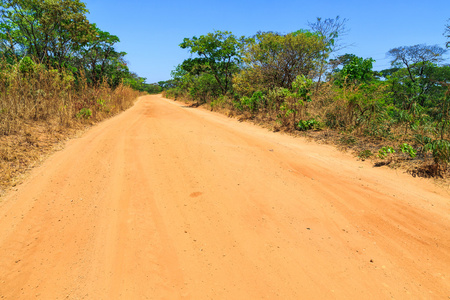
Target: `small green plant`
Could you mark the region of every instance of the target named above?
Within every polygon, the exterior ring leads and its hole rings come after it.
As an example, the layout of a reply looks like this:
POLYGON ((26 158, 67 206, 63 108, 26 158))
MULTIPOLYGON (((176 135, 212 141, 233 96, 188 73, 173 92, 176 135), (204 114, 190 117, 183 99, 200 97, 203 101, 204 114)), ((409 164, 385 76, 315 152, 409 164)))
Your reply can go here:
POLYGON ((318 121, 314 119, 309 119, 311 120, 300 120, 297 125, 297 129, 301 131, 306 131, 312 129, 320 129, 322 126, 322 124, 318 121))
POLYGON ((421 135, 416 135, 416 140, 421 146, 421 150, 426 153, 427 152, 431 152, 435 163, 437 167, 445 168, 446 170, 448 164, 450 161, 450 141, 444 140, 434 140, 429 137, 421 135))
POLYGON ((26 56, 22 58, 19 63, 19 68, 20 72, 25 73, 32 73, 35 67, 35 64, 31 58, 27 56, 26 56))
POLYGON ((105 104, 105 100, 104 100, 100 98, 98 99, 96 100, 98 101, 96 101, 99 106, 103 107, 105 104))
POLYGON ((402 152, 403 153, 408 155, 409 157, 414 158, 417 156, 417 151, 410 145, 406 143, 404 143, 400 145, 400 149, 402 152))
POLYGON ((299 101, 305 102, 310 102, 313 100, 311 99, 313 82, 312 80, 307 78, 303 75, 298 75, 294 81, 292 83, 292 89, 293 87, 295 97, 299 99, 299 101))
POLYGON ((383 147, 379 150, 378 155, 379 158, 383 159, 395 153, 396 152, 393 147, 388 146, 384 146, 386 147, 383 147))
POLYGON ((88 119, 92 116, 92 112, 91 109, 87 108, 82 108, 76 115, 77 118, 81 118, 88 119))

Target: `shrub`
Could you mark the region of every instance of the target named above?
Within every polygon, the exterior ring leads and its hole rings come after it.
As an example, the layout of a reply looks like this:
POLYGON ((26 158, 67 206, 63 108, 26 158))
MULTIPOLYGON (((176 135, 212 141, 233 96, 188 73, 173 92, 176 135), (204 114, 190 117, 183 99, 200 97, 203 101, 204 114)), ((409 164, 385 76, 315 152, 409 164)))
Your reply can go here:
POLYGON ((314 119, 306 120, 300 120, 297 125, 297 129, 301 131, 306 131, 312 129, 317 130, 323 128, 323 126, 325 125, 318 121, 313 118, 314 119))
POLYGON ((250 98, 245 96, 240 99, 242 106, 243 107, 249 110, 251 113, 255 113, 259 108, 264 106, 265 100, 265 95, 260 91, 258 91, 253 93, 253 94, 250 98))
POLYGON ((414 158, 417 156, 417 151, 410 145, 406 143, 404 143, 400 145, 400 149, 402 152, 403 153, 408 155, 409 157, 414 158))
POLYGON ((386 147, 383 147, 379 150, 378 155, 379 158, 383 159, 389 156, 390 156, 396 152, 393 147, 388 146, 384 146, 386 147))
POLYGON ((91 117, 92 116, 92 112, 91 109, 87 108, 82 108, 76 115, 77 118, 82 118, 87 119, 91 117))

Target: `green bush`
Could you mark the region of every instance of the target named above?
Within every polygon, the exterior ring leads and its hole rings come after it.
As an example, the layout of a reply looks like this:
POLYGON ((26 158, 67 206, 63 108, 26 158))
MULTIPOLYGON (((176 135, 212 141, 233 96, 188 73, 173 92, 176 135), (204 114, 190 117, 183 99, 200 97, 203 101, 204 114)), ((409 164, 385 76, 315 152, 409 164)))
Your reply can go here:
POLYGON ((92 115, 92 113, 91 109, 87 108, 83 108, 77 113, 76 117, 79 118, 89 119, 92 115))
POLYGON ((34 71, 35 65, 34 61, 30 58, 30 57, 26 56, 24 58, 23 57, 19 63, 19 69, 21 73, 30 73, 34 71))
POLYGON ((396 152, 394 148, 389 146, 384 146, 386 147, 383 147, 379 150, 378 155, 379 158, 383 159, 390 155, 394 154, 396 152))
POLYGON ((297 129, 301 131, 306 131, 312 129, 317 130, 323 128, 323 124, 313 118, 314 119, 306 120, 300 120, 297 125, 297 129))
POLYGON ((440 140, 432 140, 429 138, 425 138, 421 140, 425 142, 422 148, 424 152, 431 152, 436 167, 437 173, 441 173, 441 171, 445 172, 450 161, 450 141, 444 140, 438 139, 440 140))
POLYGON ((255 113, 265 102, 265 95, 260 91, 258 91, 253 93, 253 94, 250 98, 245 96, 240 99, 242 106, 243 107, 247 109, 252 113, 255 113))
POLYGON ((406 143, 404 143, 400 145, 400 149, 402 152, 403 153, 408 155, 409 157, 414 158, 417 156, 417 151, 410 145, 406 143))

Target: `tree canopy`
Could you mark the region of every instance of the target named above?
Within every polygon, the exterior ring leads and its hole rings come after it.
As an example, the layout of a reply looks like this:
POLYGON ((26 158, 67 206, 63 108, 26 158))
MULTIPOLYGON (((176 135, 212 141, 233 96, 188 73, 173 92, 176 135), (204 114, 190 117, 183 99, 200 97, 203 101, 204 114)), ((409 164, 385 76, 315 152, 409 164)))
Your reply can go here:
POLYGON ((216 31, 199 37, 185 38, 179 46, 183 49, 189 49, 190 54, 195 54, 197 58, 185 61, 183 68, 192 74, 202 72, 208 73, 214 77, 223 95, 231 90, 231 81, 232 75, 238 71, 241 60, 241 53, 247 41, 245 37, 238 38, 230 32, 226 31, 216 31))
POLYGON ((242 87, 249 84, 259 89, 269 90, 278 87, 291 88, 293 83, 297 76, 302 75, 309 77, 313 77, 313 71, 316 69, 323 54, 323 50, 327 47, 322 37, 316 34, 301 30, 296 32, 283 35, 278 33, 268 32, 259 32, 245 50, 243 59, 244 65, 241 72, 236 78, 235 84, 242 87))
POLYGON ((126 53, 117 51, 115 47, 120 41, 118 37, 102 30, 94 24, 90 23, 86 16, 88 12, 85 4, 79 0, 0 0, 0 56, 7 60, 11 65, 27 57, 36 63, 45 65, 47 67, 71 72, 76 76, 86 76, 90 85, 100 85, 105 79, 113 88, 123 82, 140 89, 146 89, 144 79, 129 71, 125 58, 126 53))
POLYGON ((79 50, 89 42, 98 38, 96 32, 87 19, 85 15, 87 11, 85 4, 78 0, 47 0, 43 1, 35 0, 4 0, 0 2, 1 7, 0 12, 0 34, 2 41, 2 49, 5 54, 9 56, 31 56, 37 61, 49 65, 61 66, 68 57, 73 56, 75 52, 79 50))

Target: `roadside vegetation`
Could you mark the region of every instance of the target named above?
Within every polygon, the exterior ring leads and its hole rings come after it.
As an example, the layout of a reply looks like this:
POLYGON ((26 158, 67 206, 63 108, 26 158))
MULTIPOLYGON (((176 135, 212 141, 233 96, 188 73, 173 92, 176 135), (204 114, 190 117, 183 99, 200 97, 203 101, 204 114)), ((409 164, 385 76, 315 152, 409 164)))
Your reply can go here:
POLYGON ((22 173, 52 149, 58 142, 73 134, 77 130, 113 115, 131 106, 137 96, 144 92, 160 92, 160 86, 146 84, 144 79, 129 71, 125 58, 126 53, 116 51, 115 46, 119 41, 118 37, 100 29, 96 25, 89 22, 86 16, 88 12, 84 3, 78 0, 61 0, 47 1, 25 0, 2 0, 0 4, 0 177, 0 191, 5 187, 14 183, 15 178, 22 173))
POLYGON ((352 149, 360 159, 373 159, 376 166, 386 165, 395 166, 407 164, 410 173, 415 176, 436 177, 445 177, 449 174, 450 150, 450 65, 444 63, 444 55, 450 45, 450 24, 443 26, 443 32, 448 42, 444 45, 421 45, 400 46, 386 52, 391 59, 391 68, 378 72, 373 70, 373 58, 358 57, 353 54, 335 55, 346 46, 340 43, 346 31, 346 20, 337 17, 333 19, 316 19, 307 29, 285 34, 273 32, 259 32, 251 37, 238 37, 227 31, 216 31, 199 37, 185 38, 179 47, 189 50, 191 58, 184 60, 172 73, 172 79, 165 83, 165 96, 177 100, 191 101, 242 119, 251 119, 273 129, 310 136, 323 140, 332 141, 344 148, 352 149))

